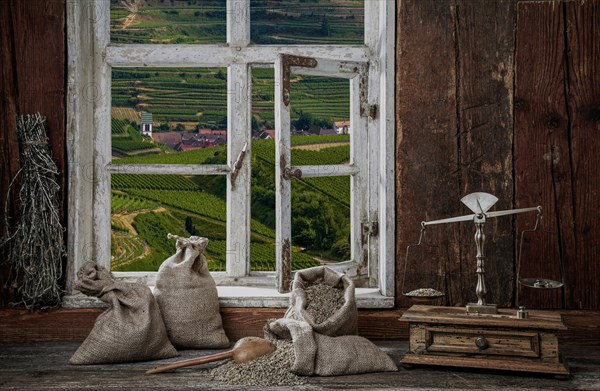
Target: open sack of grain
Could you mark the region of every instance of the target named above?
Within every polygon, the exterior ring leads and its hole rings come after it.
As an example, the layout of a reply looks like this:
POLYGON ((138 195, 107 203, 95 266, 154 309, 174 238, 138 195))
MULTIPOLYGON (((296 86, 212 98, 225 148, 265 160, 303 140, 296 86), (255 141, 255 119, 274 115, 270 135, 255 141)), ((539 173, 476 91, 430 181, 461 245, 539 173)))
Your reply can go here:
POLYGON ((208 238, 193 236, 189 238, 184 238, 169 234, 170 238, 176 239, 176 252, 162 263, 157 273, 156 284, 154 293, 162 315, 169 339, 176 347, 189 348, 224 348, 230 344, 223 328, 216 285, 209 271, 206 259, 204 255, 204 250, 208 243, 208 238))
POLYGON ((166 330, 155 299, 150 289, 143 284, 120 282, 115 280, 109 271, 93 262, 86 262, 77 273, 78 281, 74 284, 74 288, 89 296, 94 296, 111 305, 108 309, 98 317, 91 332, 70 359, 70 364, 104 364, 161 359, 175 357, 178 353, 167 337, 166 330))
POLYGON ((315 332, 328 336, 351 335, 357 334, 357 325, 358 313, 356 305, 354 284, 349 277, 324 266, 320 266, 298 271, 295 275, 290 298, 290 305, 284 317, 297 320, 303 321, 309 324, 315 332))
POLYGON ((289 319, 280 319, 268 323, 265 327, 265 335, 267 339, 278 341, 285 340, 291 340, 293 345, 294 359, 291 371, 295 374, 305 376, 317 375, 323 376, 347 375, 374 372, 397 371, 397 366, 389 356, 366 338, 355 335, 332 337, 318 333, 306 322, 289 319))

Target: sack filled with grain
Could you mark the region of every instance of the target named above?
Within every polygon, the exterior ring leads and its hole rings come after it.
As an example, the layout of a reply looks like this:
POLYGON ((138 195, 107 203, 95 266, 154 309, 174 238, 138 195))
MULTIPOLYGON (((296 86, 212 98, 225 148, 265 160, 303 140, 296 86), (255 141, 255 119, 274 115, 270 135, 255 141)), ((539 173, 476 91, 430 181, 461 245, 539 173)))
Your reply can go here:
POLYGON ((308 376, 314 375, 325 376, 348 375, 375 372, 398 371, 397 366, 389 356, 366 338, 355 335, 332 337, 320 334, 314 331, 308 323, 291 319, 279 319, 268 323, 265 327, 265 338, 273 340, 283 339, 287 340, 291 339, 293 344, 295 358, 291 371, 297 375, 308 376))
POLYGON ((74 283, 73 287, 87 295, 97 297, 104 302, 110 304, 110 308, 98 317, 91 332, 70 359, 70 364, 104 364, 161 359, 175 357, 178 353, 167 337, 166 330, 158 306, 150 288, 142 284, 121 282, 115 280, 109 271, 93 262, 86 262, 77 273, 78 281, 74 283))
POLYGON ((155 289, 154 293, 162 314, 169 338, 176 347, 189 348, 224 348, 230 344, 223 328, 216 285, 209 271, 204 251, 209 239, 195 236, 184 238, 169 234, 170 238, 176 238, 176 253, 164 261, 158 270, 155 289))
POLYGON ((295 275, 290 298, 290 305, 284 317, 307 322, 317 333, 329 336, 350 335, 357 335, 357 323, 358 313, 355 298, 355 285, 349 277, 324 266, 320 266, 298 271, 295 275))

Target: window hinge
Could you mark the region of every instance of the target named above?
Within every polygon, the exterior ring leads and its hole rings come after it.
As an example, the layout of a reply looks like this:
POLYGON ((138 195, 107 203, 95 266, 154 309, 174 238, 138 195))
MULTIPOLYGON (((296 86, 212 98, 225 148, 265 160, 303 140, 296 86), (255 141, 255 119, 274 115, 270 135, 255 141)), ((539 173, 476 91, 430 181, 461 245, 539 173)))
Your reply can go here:
POLYGON ((244 145, 237 158, 232 171, 231 170, 230 181, 232 186, 235 186, 235 182, 237 177, 238 176, 243 164, 244 159, 247 151, 248 143, 247 141, 244 145))
POLYGON ((376 119, 378 111, 378 105, 376 104, 372 104, 374 105, 366 105, 366 113, 365 113, 368 117, 372 119, 376 119))

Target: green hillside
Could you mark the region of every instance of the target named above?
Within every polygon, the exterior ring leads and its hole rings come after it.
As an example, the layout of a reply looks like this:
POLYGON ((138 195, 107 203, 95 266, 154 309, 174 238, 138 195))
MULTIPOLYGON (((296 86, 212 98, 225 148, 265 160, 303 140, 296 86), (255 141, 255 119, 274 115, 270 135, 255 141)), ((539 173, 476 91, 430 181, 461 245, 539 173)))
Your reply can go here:
MULTIPOLYGON (((198 235, 207 237, 211 240, 207 250, 211 270, 225 270, 226 209, 223 176, 199 176, 112 174, 112 269, 116 271, 155 271, 164 260, 174 252, 174 242, 167 239, 167 232, 183 236, 198 235)), ((292 241, 294 245, 292 257, 293 268, 298 269, 319 265, 318 259, 345 260, 349 258, 349 221, 350 189, 348 177, 294 179, 292 187, 292 241)), ((255 140, 253 144, 252 163, 252 176, 251 269, 258 271, 275 270, 275 223, 274 140, 255 140)), ((298 163, 307 160, 324 164, 344 164, 347 160, 349 145, 339 146, 339 142, 347 142, 348 136, 323 137, 319 142, 333 143, 337 146, 317 150, 293 150, 293 156, 297 156, 298 163)), ((117 159, 119 163, 169 163, 193 161, 200 164, 214 158, 214 154, 208 154, 206 149, 171 154, 164 154, 117 159)), ((292 144, 305 145, 308 137, 292 137, 292 144)))

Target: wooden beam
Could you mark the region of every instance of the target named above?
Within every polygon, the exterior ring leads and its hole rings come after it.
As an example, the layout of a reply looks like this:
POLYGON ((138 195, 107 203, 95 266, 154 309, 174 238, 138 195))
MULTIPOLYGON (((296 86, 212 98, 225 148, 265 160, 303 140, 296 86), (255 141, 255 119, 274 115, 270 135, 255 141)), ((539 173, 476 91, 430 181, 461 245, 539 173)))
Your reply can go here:
POLYGON ((427 258, 427 251, 413 255, 407 268, 407 287, 402 285, 406 245, 418 242, 421 221, 453 216, 461 212, 458 188, 458 152, 456 136, 457 125, 456 114, 456 75, 455 22, 453 2, 433 0, 404 0, 398 4, 396 54, 396 228, 396 290, 397 306, 410 306, 410 302, 403 298, 402 290, 409 291, 416 288, 429 287, 446 292, 445 303, 462 304, 461 279, 461 264, 458 251, 458 225, 437 226, 427 230, 427 243, 438 246, 433 258, 427 258))
MULTIPOLYGON (((565 276, 569 286, 567 298, 567 308, 600 309, 600 263, 600 220, 597 215, 600 208, 600 152, 599 143, 600 125, 600 1, 585 1, 579 0, 565 3, 566 8, 567 66, 570 126, 569 130, 571 169, 573 187, 572 214, 575 239, 575 249, 565 261, 565 276)), ((560 158, 569 159, 566 151, 560 158)), ((567 221, 565 229, 569 227, 571 221, 567 221)), ((570 201, 563 207, 568 208, 570 201)))
MULTIPOLYGON (((520 272, 522 277, 547 278, 560 281, 560 260, 568 265, 576 261, 574 238, 572 227, 574 221, 572 199, 572 169, 569 157, 569 120, 567 108, 566 86, 564 9, 559 2, 519 2, 517 8, 515 90, 515 127, 514 150, 515 190, 515 208, 542 205, 544 212, 544 227, 547 232, 531 233, 525 236, 520 272)), ((563 308, 562 290, 532 289, 519 287, 518 304, 530 307, 563 308)), ((517 231, 533 226, 534 218, 529 215, 520 215, 515 218, 517 231)), ((571 289, 587 289, 583 287, 576 288, 570 283, 566 283, 565 289, 568 296, 571 289)))
MULTIPOLYGON (((91 330, 96 319, 104 310, 100 309, 60 309, 31 312, 20 309, 0 309, 0 342, 71 341, 83 341, 91 330)), ((263 336, 263 326, 269 320, 283 317, 286 309, 253 308, 220 308, 225 331, 231 340, 236 340, 246 336, 263 336)), ((408 331, 406 323, 398 321, 406 309, 396 309, 392 310, 359 310, 358 327, 360 335, 373 340, 408 340, 408 331)), ((561 342, 577 345, 600 345, 600 311, 576 311, 562 310, 563 321, 568 328, 560 337, 561 342)))
MULTIPOLYGON (((460 179, 459 192, 461 196, 474 192, 483 191, 496 195, 499 199, 493 210, 513 209, 513 166, 512 152, 513 130, 512 99, 513 94, 515 1, 480 2, 460 0, 457 4, 456 18, 457 34, 457 113, 459 124, 458 134, 460 167, 460 179)), ((488 292, 487 301, 502 306, 511 306, 514 297, 514 246, 512 216, 488 220, 485 226, 486 241, 484 249, 485 259, 485 280, 488 292)), ((472 223, 460 224, 460 258, 462 262, 461 276, 462 298, 476 303, 475 287, 476 283, 476 248, 473 237, 476 229, 472 223)))

